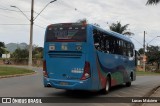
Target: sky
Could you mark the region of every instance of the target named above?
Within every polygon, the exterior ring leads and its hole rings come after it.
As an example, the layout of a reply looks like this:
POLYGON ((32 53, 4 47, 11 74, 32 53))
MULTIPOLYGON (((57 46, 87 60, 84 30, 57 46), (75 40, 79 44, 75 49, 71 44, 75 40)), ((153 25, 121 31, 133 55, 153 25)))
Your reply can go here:
MULTIPOLYGON (((58 0, 50 4, 45 9, 34 21, 33 40, 33 44, 43 47, 44 37, 46 27, 51 24, 58 23, 76 22, 77 20, 86 18, 89 24, 93 24, 95 23, 99 24, 101 28, 109 30, 109 26, 113 23, 120 21, 122 25, 129 24, 128 30, 134 34, 131 39, 135 45, 135 47, 137 50, 143 47, 144 30, 146 33, 146 44, 156 46, 160 46, 160 37, 156 37, 160 35, 160 4, 156 5, 152 5, 146 6, 147 0, 58 0)), ((29 44, 30 28, 30 22, 28 19, 30 19, 31 5, 31 0, 0 0, 0 42, 4 42, 5 44, 10 43, 20 43, 24 42, 29 44), (19 8, 29 18, 27 19, 17 8, 10 7, 15 6, 19 8)), ((34 17, 36 17, 39 12, 52 0, 34 0, 34 17)))

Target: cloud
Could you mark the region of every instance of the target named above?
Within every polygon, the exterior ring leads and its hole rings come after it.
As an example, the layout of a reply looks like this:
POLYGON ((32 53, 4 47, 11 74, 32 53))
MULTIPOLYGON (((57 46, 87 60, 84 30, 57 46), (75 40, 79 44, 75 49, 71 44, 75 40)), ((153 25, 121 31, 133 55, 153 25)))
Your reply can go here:
MULTIPOLYGON (((148 41, 155 37, 155 36, 159 36, 160 32, 159 27, 160 29, 160 20, 159 22, 160 16, 159 17, 160 11, 160 7, 159 5, 155 6, 146 6, 145 4, 147 0, 92 0, 57 0, 57 1, 53 3, 48 5, 48 6, 35 21, 34 24, 37 26, 34 26, 34 44, 41 46, 43 46, 44 35, 46 26, 50 24, 65 22, 74 22, 78 20, 79 19, 86 18, 89 22, 90 23, 95 23, 99 24, 102 28, 107 29, 110 24, 117 21, 121 21, 122 24, 130 24, 129 28, 131 32, 135 33, 134 38, 140 40, 138 41, 143 43, 143 31, 147 32, 147 36, 146 40, 148 41)), ((7 0, 3 1, 0 1, 0 8, 4 8, 0 10, 0 25, 1 23, 0 33, 1 41, 9 43, 10 42, 24 42, 28 43, 29 41, 29 25, 14 25, 16 26, 10 25, 1 25, 4 24, 29 24, 29 21, 19 12, 10 11, 2 10, 5 8, 18 11, 17 10, 16 8, 11 8, 10 5, 15 5, 25 12, 24 13, 29 17, 30 17, 30 11, 31 5, 30 0, 7 0)), ((51 1, 52 0, 35 0, 34 12, 34 17, 43 9, 45 5, 51 1)), ((136 48, 138 48, 143 47, 134 40, 132 41, 136 44, 136 48)), ((154 45, 160 44, 155 40, 156 44, 154 45)))

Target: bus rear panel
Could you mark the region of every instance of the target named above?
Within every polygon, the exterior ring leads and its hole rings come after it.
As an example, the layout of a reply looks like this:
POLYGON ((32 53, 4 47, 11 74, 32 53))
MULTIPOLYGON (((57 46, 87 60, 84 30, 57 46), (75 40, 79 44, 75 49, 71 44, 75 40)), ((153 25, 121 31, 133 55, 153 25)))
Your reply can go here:
POLYGON ((87 57, 88 57, 88 50, 87 33, 87 27, 88 26, 79 24, 81 25, 74 24, 76 25, 70 24, 55 24, 48 26, 48 27, 46 32, 44 48, 44 68, 45 66, 44 73, 45 77, 44 78, 44 86, 49 86, 57 88, 65 89, 69 89, 92 90, 91 69, 90 63, 87 57))

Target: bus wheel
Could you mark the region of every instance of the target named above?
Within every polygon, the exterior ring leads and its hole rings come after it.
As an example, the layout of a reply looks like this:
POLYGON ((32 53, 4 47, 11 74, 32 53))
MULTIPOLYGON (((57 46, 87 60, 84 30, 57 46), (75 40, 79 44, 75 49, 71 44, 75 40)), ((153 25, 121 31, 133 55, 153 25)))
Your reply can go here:
POLYGON ((126 82, 126 86, 129 87, 131 86, 131 82, 126 82))
POLYGON ((111 85, 110 77, 107 77, 106 81, 106 85, 104 89, 101 90, 101 93, 104 94, 108 94, 110 89, 111 85))
POLYGON ((126 86, 129 87, 131 86, 131 80, 132 78, 130 76, 130 81, 128 82, 126 82, 126 86))

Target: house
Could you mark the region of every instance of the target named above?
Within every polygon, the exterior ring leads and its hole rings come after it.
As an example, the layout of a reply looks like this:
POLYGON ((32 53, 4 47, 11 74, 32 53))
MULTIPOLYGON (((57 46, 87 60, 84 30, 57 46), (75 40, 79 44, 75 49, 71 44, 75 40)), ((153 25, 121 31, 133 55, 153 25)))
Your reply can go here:
POLYGON ((9 58, 11 57, 10 53, 8 54, 2 54, 2 56, 0 57, 4 58, 2 59, 9 58))

